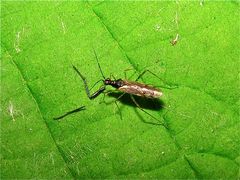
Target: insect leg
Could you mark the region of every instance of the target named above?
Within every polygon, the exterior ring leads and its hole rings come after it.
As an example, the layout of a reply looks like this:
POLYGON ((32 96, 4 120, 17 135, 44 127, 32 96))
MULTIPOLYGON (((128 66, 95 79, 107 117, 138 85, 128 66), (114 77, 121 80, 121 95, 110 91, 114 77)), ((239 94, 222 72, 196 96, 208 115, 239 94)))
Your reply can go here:
POLYGON ((127 93, 123 93, 114 101, 117 101, 127 93))
POLYGON ((149 70, 145 70, 140 74, 139 75, 135 81, 137 81, 143 76, 144 76, 145 73, 148 72, 150 73, 162 81, 164 81, 154 73, 149 70))
POLYGON ((124 70, 124 75, 125 79, 131 79, 132 76, 136 73, 136 71, 134 68, 129 68, 124 70), (133 70, 135 71, 130 77, 130 78, 127 78, 127 71, 130 71, 133 70))
POLYGON ((78 112, 82 110, 85 110, 85 106, 82 106, 78 108, 71 111, 65 113, 65 114, 58 117, 53 118, 54 120, 58 120, 63 118, 66 117, 66 116, 71 114, 74 113, 78 112))
POLYGON ((86 93, 89 99, 93 99, 97 97, 99 95, 105 90, 105 86, 100 87, 97 91, 92 94, 90 94, 90 89, 89 91, 88 85, 86 79, 74 65, 73 66, 74 70, 76 71, 83 81, 84 83, 86 93))
POLYGON ((105 100, 105 96, 114 92, 111 90, 106 91, 106 89, 103 93, 103 97, 101 102, 99 103, 103 103, 107 104, 107 102, 105 100))
POLYGON ((117 107, 119 112, 120 118, 122 121, 122 114, 119 107, 117 103, 117 101, 114 101, 117 107))
POLYGON ((112 76, 115 81, 116 79, 112 73, 110 75, 110 80, 112 76))
POLYGON ((130 96, 132 100, 138 108, 142 111, 147 114, 154 119, 160 123, 147 122, 143 120, 145 123, 156 125, 162 125, 168 129, 165 123, 161 123, 158 119, 146 111, 142 108, 140 106, 132 95, 130 95, 130 96))
POLYGON ((121 121, 122 119, 122 114, 119 107, 117 103, 118 100, 123 97, 126 93, 122 93, 114 102, 116 105, 118 109, 120 116, 121 121))
POLYGON ((91 96, 87 96, 90 98, 88 99, 93 99, 97 97, 99 95, 105 90, 105 86, 101 86, 103 87, 100 87, 97 91, 90 95, 88 91, 88 94, 91 96))
MULTIPOLYGON (((158 76, 154 73, 149 70, 144 70, 137 78, 135 81, 137 81, 141 78, 142 78, 144 74, 145 76, 146 71, 147 72, 151 74, 160 80, 165 84, 166 84, 168 83, 166 81, 158 76)), ((168 85, 166 86, 168 87, 164 86, 161 86, 167 89, 174 89, 178 87, 176 86, 172 87, 168 85)))
POLYGON ((99 80, 95 83, 94 84, 89 90, 90 91, 101 81, 103 80, 99 80))

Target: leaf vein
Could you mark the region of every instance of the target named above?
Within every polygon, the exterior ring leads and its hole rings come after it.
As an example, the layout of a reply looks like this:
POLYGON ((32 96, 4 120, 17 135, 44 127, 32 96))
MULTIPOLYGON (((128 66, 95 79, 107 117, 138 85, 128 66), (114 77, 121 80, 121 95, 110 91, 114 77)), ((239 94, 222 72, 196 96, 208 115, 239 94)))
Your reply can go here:
POLYGON ((74 173, 68 165, 67 160, 67 158, 64 153, 58 145, 55 138, 54 137, 50 128, 42 114, 42 112, 41 112, 39 104, 36 99, 33 92, 27 82, 21 70, 15 61, 11 58, 11 61, 12 63, 15 67, 19 73, 21 77, 21 78, 25 84, 32 98, 36 105, 37 109, 37 110, 39 113, 50 135, 50 136, 52 139, 56 148, 59 153, 60 157, 61 156, 69 171, 73 178, 74 177, 75 177, 74 173))

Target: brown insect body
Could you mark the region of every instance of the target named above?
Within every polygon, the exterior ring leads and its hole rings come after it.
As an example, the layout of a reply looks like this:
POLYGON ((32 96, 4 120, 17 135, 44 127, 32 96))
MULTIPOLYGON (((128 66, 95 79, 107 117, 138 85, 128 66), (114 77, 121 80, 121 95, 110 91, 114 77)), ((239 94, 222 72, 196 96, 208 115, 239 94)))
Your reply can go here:
MULTIPOLYGON (((117 100, 123 96, 125 93, 130 94, 130 96, 132 100, 139 109, 143 112, 147 114, 154 119, 160 122, 161 123, 155 123, 147 122, 151 124, 164 125, 165 127, 165 124, 161 122, 156 118, 142 108, 135 99, 132 95, 134 95, 151 99, 155 99, 161 97, 163 93, 158 89, 152 86, 137 82, 147 71, 156 77, 159 77, 156 75, 148 70, 143 71, 138 77, 135 81, 121 80, 123 79, 112 80, 109 78, 105 78, 99 63, 95 50, 94 51, 94 52, 98 66, 103 78, 96 82, 93 87, 99 82, 102 81, 104 83, 98 90, 91 94, 90 91, 93 88, 89 89, 88 84, 86 79, 77 68, 73 65, 73 68, 83 81, 86 93, 89 99, 94 99, 106 90, 106 86, 109 85, 113 87, 122 92, 124 92, 119 96, 117 100)), ((85 106, 81 106, 81 107, 74 110, 68 112, 63 115, 56 118, 53 118, 57 120, 71 114, 85 109, 85 106)), ((119 110, 120 114, 121 117, 121 113, 116 101, 115 102, 119 110)), ((126 73, 125 76, 126 78, 126 73)))
POLYGON ((112 80, 108 78, 104 81, 105 86, 106 85, 110 85, 115 88, 116 88, 120 91, 130 94, 132 94, 138 96, 149 98, 158 98, 162 96, 162 92, 159 89, 155 88, 152 86, 141 83, 136 82, 132 81, 124 80, 120 79, 116 80, 112 80))

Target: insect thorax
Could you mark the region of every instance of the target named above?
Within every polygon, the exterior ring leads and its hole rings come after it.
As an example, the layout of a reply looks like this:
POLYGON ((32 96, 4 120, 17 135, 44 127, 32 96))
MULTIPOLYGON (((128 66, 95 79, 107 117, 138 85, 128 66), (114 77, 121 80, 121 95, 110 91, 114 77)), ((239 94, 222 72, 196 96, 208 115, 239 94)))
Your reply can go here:
POLYGON ((112 80, 109 78, 108 78, 104 80, 104 84, 106 85, 110 85, 115 88, 119 88, 119 87, 123 86, 123 80, 121 79, 116 80, 112 80))

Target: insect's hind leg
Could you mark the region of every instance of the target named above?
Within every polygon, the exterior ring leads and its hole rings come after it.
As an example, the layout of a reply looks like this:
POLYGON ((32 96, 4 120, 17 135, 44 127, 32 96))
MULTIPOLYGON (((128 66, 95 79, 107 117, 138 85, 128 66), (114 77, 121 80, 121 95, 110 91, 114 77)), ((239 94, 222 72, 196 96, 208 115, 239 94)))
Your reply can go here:
POLYGON ((144 120, 142 120, 146 123, 156 125, 161 125, 167 128, 168 129, 167 125, 165 123, 161 122, 155 117, 143 109, 138 103, 132 95, 130 95, 131 98, 135 105, 142 111, 148 115, 152 118, 159 122, 160 123, 148 122, 144 120))
MULTIPOLYGON (((135 81, 137 81, 144 76, 147 72, 151 74, 160 80, 165 84, 168 84, 165 80, 161 78, 154 73, 149 70, 145 70, 140 74, 139 75, 136 79, 135 81)), ((165 86, 161 86, 164 88, 169 89, 174 89, 178 87, 179 86, 174 86, 169 85, 165 86)))

